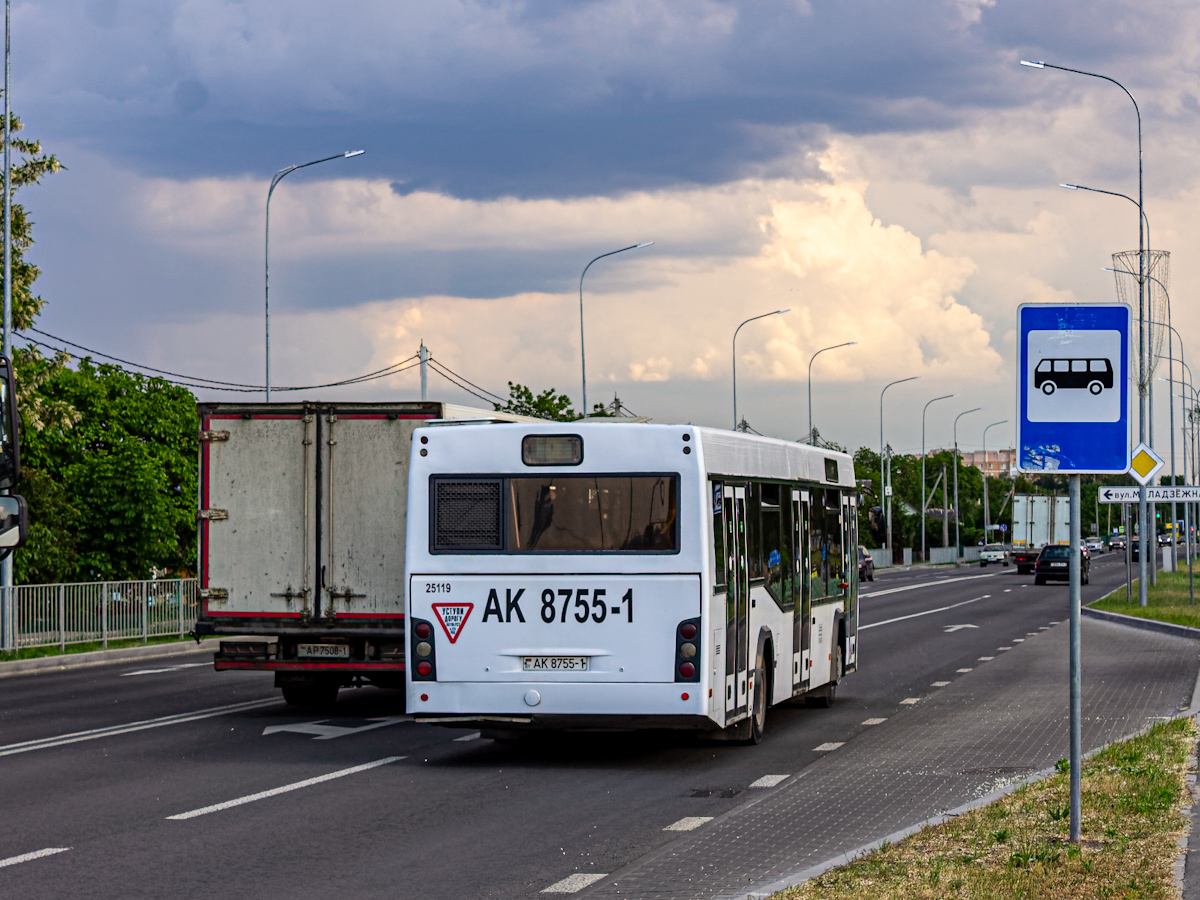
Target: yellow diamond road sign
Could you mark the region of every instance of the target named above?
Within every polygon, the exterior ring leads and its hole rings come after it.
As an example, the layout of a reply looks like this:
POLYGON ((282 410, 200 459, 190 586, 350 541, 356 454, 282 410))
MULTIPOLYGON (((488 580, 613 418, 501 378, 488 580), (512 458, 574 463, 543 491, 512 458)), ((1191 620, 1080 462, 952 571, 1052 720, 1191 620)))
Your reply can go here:
POLYGON ((1164 465, 1164 460, 1150 447, 1143 442, 1133 449, 1130 473, 1140 484, 1148 484, 1164 465))

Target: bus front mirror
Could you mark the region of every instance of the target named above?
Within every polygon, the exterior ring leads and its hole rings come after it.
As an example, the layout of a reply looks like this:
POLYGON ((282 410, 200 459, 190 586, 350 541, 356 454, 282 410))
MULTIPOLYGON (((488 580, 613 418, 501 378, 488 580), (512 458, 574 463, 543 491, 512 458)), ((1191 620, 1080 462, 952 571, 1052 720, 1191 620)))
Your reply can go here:
POLYGON ((0 496, 0 559, 6 558, 10 552, 24 544, 28 533, 28 511, 25 499, 18 495, 0 496))
POLYGON ((17 485, 20 465, 19 424, 13 368, 10 359, 0 355, 0 490, 10 490, 17 485))

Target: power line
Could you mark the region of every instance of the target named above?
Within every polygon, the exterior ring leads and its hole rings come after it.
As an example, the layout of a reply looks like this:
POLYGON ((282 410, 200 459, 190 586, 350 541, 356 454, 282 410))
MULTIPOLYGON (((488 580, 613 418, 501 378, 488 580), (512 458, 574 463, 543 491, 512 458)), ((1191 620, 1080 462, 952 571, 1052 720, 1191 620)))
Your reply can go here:
POLYGON ((459 380, 484 393, 501 403, 508 403, 507 399, 499 396, 478 385, 477 385, 430 357, 429 362, 453 376, 459 380))
MULTIPOLYGON (((264 390, 264 386, 219 381, 198 376, 192 376, 168 371, 126 360, 86 347, 35 328, 29 330, 90 354, 125 365, 172 377, 162 379, 169 383, 191 388, 204 388, 231 392, 252 393, 264 390)), ((413 368, 419 364, 418 355, 414 355, 378 370, 348 379, 322 384, 279 387, 277 391, 299 391, 352 385, 387 377, 413 368)), ((28 342, 55 352, 61 352, 74 359, 81 360, 86 358, 67 350, 30 337, 23 333, 19 333, 20 337, 28 342)))

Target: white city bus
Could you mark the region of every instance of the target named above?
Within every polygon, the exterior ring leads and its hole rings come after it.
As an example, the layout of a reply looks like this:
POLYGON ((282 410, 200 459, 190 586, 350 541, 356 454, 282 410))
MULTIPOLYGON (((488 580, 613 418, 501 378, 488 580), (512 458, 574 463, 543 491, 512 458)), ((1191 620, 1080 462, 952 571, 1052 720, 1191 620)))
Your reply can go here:
POLYGON ((767 706, 803 695, 812 705, 829 706, 840 677, 856 668, 857 592, 855 480, 851 457, 802 444, 693 426, 593 423, 432 425, 414 431, 410 476, 407 551, 407 708, 420 720, 505 731, 526 728, 580 729, 695 728, 756 742, 761 738, 767 706))

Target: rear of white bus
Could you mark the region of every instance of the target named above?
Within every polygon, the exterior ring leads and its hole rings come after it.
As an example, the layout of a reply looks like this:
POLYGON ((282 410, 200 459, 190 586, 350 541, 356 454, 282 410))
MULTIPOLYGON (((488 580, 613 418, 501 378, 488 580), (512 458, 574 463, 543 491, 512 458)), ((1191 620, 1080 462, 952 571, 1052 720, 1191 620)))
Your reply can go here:
POLYGON ((714 727, 705 693, 710 689, 701 605, 711 588, 704 574, 704 491, 696 435, 686 426, 563 423, 530 426, 501 424, 431 426, 415 431, 409 484, 407 708, 420 720, 494 728, 559 728, 714 727))

